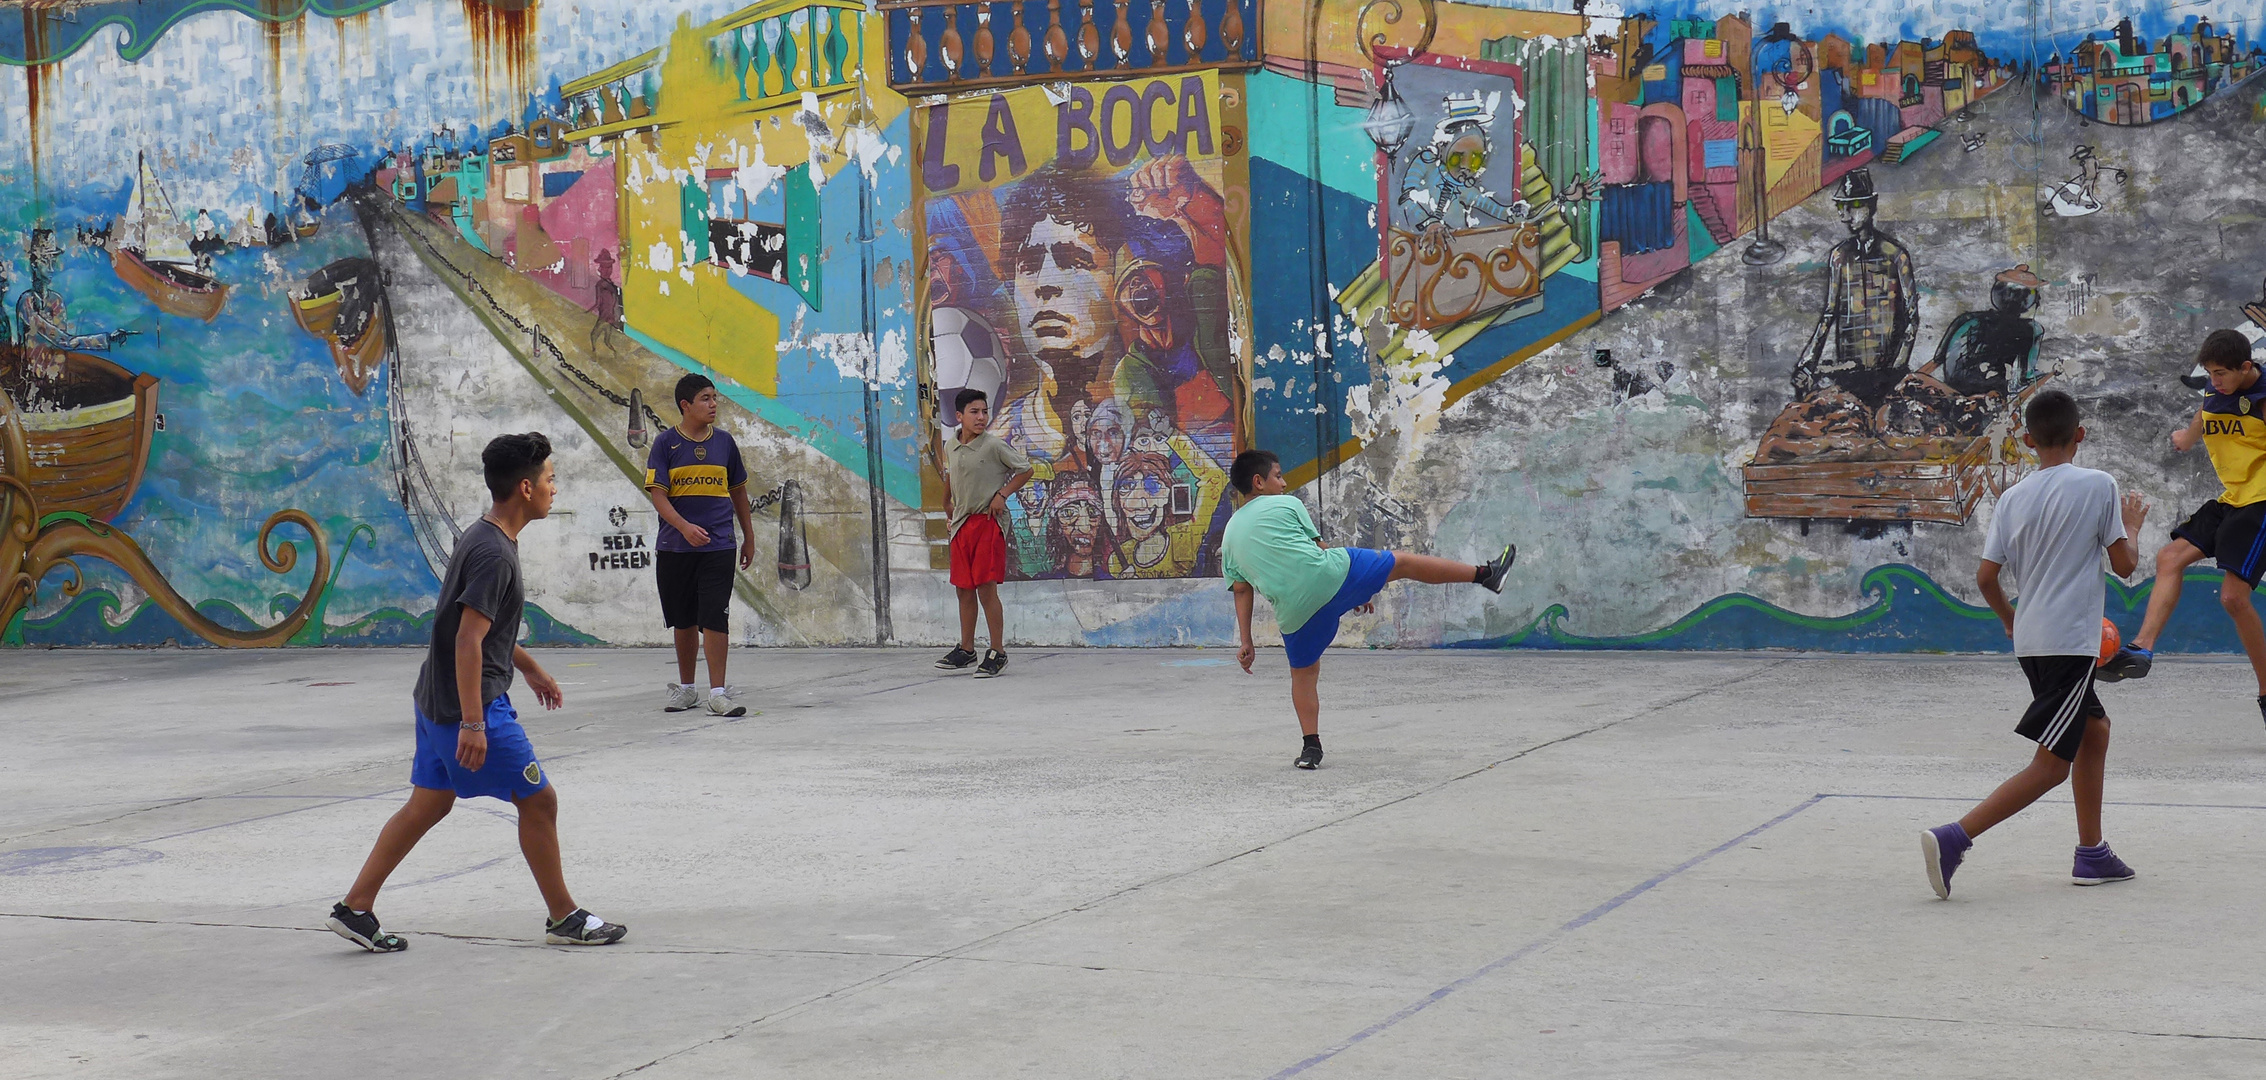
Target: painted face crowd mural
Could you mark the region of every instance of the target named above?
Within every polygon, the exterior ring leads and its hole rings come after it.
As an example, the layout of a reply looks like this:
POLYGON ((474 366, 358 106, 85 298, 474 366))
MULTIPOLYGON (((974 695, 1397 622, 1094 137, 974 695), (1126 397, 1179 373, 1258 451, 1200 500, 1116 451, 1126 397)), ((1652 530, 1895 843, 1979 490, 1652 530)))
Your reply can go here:
POLYGON ((1233 135, 1217 77, 1207 74, 1077 86, 1058 96, 1038 88, 975 94, 927 106, 916 113, 928 261, 924 279, 939 428, 950 439, 960 424, 953 405, 961 389, 981 389, 993 402, 994 429, 1034 461, 1034 478, 1011 500, 1009 578, 1179 578, 1217 575, 1217 540, 1229 513, 1225 470, 1240 446, 1245 378, 1237 340, 1241 299, 1239 239, 1229 232, 1227 142, 1233 135))

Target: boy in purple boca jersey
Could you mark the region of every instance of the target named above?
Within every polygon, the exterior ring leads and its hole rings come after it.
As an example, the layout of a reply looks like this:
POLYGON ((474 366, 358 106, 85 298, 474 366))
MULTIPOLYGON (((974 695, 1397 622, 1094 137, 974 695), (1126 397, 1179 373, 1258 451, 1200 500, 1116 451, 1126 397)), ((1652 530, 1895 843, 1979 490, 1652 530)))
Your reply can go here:
POLYGON ((715 424, 722 399, 710 378, 689 373, 680 379, 674 393, 683 421, 658 435, 650 451, 644 486, 661 520, 655 555, 656 575, 665 624, 673 631, 680 681, 669 684, 665 708, 672 712, 701 707, 704 701, 694 684, 696 657, 704 652, 710 681, 704 705, 712 714, 729 717, 747 716, 747 708, 732 699, 727 689, 728 609, 734 583, 735 520, 738 527, 736 569, 746 570, 755 554, 746 469, 735 440, 715 424))

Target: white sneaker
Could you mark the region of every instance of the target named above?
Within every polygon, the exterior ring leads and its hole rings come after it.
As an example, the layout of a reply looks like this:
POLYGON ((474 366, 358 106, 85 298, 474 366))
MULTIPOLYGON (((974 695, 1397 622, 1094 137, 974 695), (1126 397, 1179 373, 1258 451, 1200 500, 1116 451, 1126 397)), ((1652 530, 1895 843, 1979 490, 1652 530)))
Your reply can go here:
POLYGON ((729 692, 712 692, 707 695, 707 710, 714 715, 728 717, 737 717, 748 715, 749 711, 745 706, 733 701, 729 692))
POLYGON ((700 695, 698 689, 691 684, 667 683, 668 693, 664 711, 673 712, 686 711, 700 706, 700 695))

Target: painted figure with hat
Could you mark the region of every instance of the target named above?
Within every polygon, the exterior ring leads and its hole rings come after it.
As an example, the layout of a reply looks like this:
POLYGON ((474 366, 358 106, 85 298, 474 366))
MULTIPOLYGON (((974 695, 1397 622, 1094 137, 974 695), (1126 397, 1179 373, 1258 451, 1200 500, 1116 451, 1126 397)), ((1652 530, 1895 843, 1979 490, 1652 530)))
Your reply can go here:
POLYGON ((1997 274, 1991 287, 1989 309, 1961 312, 1945 330, 1933 360, 1901 381, 1881 413, 1879 425, 1884 432, 1909 435, 1970 436, 1983 434, 2000 419, 2012 415, 2018 402, 2045 376, 2035 366, 2044 333, 2027 315, 2037 304, 2045 283, 2022 264, 1997 274))
POLYGON ((103 334, 76 334, 71 329, 63 296, 53 287, 63 253, 52 228, 42 227, 31 230, 26 250, 32 285, 19 297, 16 306, 18 331, 24 344, 41 348, 86 351, 107 351, 113 343, 134 332, 122 329, 103 334))
POLYGON ((1833 247, 1828 258, 1828 288, 1823 309, 1793 375, 1795 394, 1804 398, 1832 386, 1876 408, 1907 373, 1918 322, 1918 297, 1909 250, 1876 226, 1877 197, 1869 170, 1858 168, 1843 177, 1833 199, 1850 236, 1833 247))
POLYGON ((1536 215, 1533 209, 1521 201, 1505 204, 1487 189, 1484 178, 1493 149, 1492 131, 1501 102, 1501 91, 1446 94, 1443 99, 1443 117, 1436 123, 1431 144, 1416 152, 1416 160, 1403 179, 1401 199, 1416 208, 1415 230, 1460 230, 1527 221, 1536 215))

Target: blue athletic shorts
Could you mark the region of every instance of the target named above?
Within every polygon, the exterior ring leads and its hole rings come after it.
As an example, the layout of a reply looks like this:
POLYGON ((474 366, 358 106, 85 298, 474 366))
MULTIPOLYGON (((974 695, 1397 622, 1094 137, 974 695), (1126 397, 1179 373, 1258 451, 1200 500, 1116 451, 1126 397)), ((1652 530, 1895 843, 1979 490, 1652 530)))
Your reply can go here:
POLYGON ((1294 669, 1307 667, 1319 662, 1338 631, 1340 618, 1347 612, 1368 602, 1388 583, 1395 564, 1395 556, 1389 551, 1349 548, 1350 564, 1347 576, 1337 593, 1296 630, 1284 635, 1284 643, 1289 666, 1294 669))
POLYGON ((456 725, 436 723, 414 709, 416 716, 416 748, 410 780, 415 787, 451 791, 461 798, 488 796, 510 802, 533 795, 549 784, 507 693, 488 703, 485 712, 489 753, 479 771, 465 770, 456 757, 458 730, 456 725))

